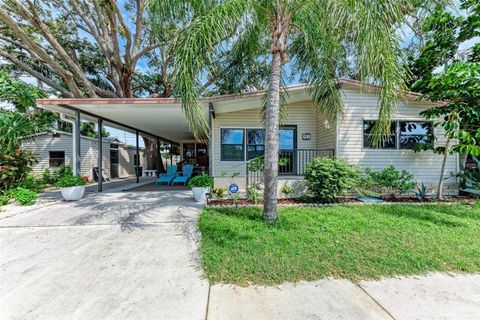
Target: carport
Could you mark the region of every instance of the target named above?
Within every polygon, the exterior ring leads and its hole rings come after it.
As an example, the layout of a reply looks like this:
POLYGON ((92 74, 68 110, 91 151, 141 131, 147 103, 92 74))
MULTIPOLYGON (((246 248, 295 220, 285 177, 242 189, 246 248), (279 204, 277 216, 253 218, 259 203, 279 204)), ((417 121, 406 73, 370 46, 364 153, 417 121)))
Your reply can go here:
MULTIPOLYGON (((66 99, 57 98, 53 99, 37 99, 37 105, 44 109, 61 114, 61 118, 73 124, 73 148, 74 152, 73 159, 73 169, 77 175, 80 171, 80 126, 81 120, 96 122, 98 132, 100 133, 104 125, 136 134, 136 154, 139 155, 139 135, 155 140, 157 147, 156 153, 160 156, 160 141, 175 146, 179 146, 181 141, 195 139, 182 112, 181 104, 177 99, 165 98, 143 98, 99 99, 66 99)), ((102 168, 102 159, 103 155, 102 144, 102 136, 98 133, 98 155, 97 164, 98 168, 102 168)), ((201 100, 206 117, 212 117, 213 110, 207 100, 201 100)), ((136 183, 140 182, 139 161, 136 161, 136 183)), ((98 179, 98 192, 102 192, 103 188, 102 179, 98 179)))

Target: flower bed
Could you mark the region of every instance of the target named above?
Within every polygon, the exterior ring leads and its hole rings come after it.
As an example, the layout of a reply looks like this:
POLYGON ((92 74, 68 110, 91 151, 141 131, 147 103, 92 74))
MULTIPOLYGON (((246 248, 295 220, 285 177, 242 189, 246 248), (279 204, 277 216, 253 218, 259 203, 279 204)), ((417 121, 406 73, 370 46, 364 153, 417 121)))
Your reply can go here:
MULTIPOLYGON (((446 196, 440 201, 431 199, 423 201, 413 197, 403 197, 384 199, 378 204, 430 204, 439 203, 450 204, 448 203, 457 204, 461 203, 464 204, 472 203, 480 199, 480 197, 472 195, 462 195, 458 196, 446 196)), ((324 203, 317 201, 312 197, 303 197, 299 198, 288 198, 278 199, 278 206, 321 206, 344 205, 346 204, 351 205, 373 204, 370 202, 364 202, 360 201, 356 198, 346 197, 338 197, 334 203, 324 203)), ((237 199, 235 202, 231 199, 217 199, 215 200, 209 199, 206 207, 246 207, 259 206, 263 205, 263 201, 259 200, 256 204, 251 200, 247 199, 237 199)))

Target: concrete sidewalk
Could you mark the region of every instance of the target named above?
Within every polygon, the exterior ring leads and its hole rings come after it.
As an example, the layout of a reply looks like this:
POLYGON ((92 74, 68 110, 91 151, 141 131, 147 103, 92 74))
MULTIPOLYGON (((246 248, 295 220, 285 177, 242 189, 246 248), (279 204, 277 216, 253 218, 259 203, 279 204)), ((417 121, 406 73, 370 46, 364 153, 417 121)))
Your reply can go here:
POLYGON ((427 276, 415 277, 402 277, 377 281, 362 281, 358 285, 346 280, 324 280, 312 282, 301 282, 297 284, 284 284, 277 287, 239 287, 227 285, 215 285, 211 287, 208 314, 208 319, 290 319, 326 319, 330 320, 339 319, 366 319, 370 320, 383 319, 409 320, 416 319, 434 319, 471 320, 480 319, 480 275, 439 274, 435 273, 427 276))
POLYGON ((72 203, 61 202, 15 214, 0 213, 0 319, 187 319, 379 319, 409 320, 414 319, 480 319, 480 275, 436 274, 419 277, 404 277, 355 283, 345 280, 326 280, 281 285, 277 287, 239 287, 227 285, 211 285, 204 279, 197 251, 199 236, 196 226, 200 206, 194 202, 190 191, 177 191, 170 192, 121 192, 89 195, 81 201, 72 203))

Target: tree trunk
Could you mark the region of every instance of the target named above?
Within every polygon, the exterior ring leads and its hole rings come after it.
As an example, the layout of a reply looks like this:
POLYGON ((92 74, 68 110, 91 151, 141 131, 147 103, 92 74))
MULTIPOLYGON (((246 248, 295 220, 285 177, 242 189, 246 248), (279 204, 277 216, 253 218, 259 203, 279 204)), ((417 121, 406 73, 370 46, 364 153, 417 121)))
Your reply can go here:
POLYGON ((160 168, 160 173, 166 172, 165 171, 165 169, 160 154, 157 153, 157 144, 154 140, 144 137, 145 151, 146 169, 149 170, 157 170, 157 168, 160 168))
POLYGON ((438 200, 442 200, 443 198, 442 194, 443 190, 443 185, 445 170, 446 163, 448 155, 450 141, 450 137, 447 137, 447 139, 445 145, 445 152, 443 156, 441 167, 441 170, 439 182, 437 192, 437 198, 438 200))
POLYGON ((277 214, 277 195, 278 173, 279 143, 279 126, 280 94, 280 84, 282 59, 280 51, 272 52, 271 74, 268 92, 266 114, 265 147, 265 158, 264 181, 265 185, 264 196, 264 218, 269 222, 275 221, 277 214))

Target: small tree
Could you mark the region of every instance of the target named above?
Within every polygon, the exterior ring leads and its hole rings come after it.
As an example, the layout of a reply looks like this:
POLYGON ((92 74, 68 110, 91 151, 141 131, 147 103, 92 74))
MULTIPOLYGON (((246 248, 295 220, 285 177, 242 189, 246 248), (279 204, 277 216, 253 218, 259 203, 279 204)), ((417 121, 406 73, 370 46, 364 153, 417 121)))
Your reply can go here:
POLYGON ((444 145, 439 146, 429 145, 417 145, 415 151, 432 150, 436 153, 443 155, 439 182, 437 192, 438 199, 442 199, 442 192, 447 158, 449 153, 457 153, 463 155, 472 155, 476 156, 480 155, 480 63, 466 63, 456 62, 449 67, 446 71, 433 77, 429 82, 427 88, 428 92, 422 96, 422 99, 435 102, 440 101, 448 101, 448 104, 431 108, 421 112, 421 115, 427 119, 435 119, 444 118, 439 122, 434 125, 444 128, 446 139, 444 145))

